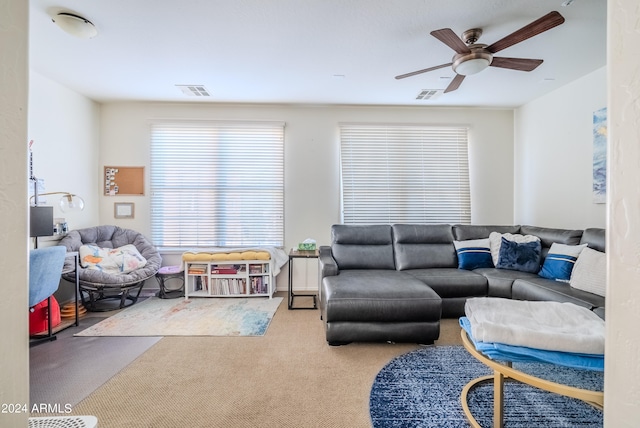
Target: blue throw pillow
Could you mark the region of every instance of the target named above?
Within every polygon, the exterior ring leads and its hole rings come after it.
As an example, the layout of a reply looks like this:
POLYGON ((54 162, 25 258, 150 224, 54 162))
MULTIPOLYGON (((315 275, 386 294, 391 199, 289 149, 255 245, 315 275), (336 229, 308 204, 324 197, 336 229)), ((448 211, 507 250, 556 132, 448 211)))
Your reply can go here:
POLYGON ((587 244, 577 245, 569 245, 553 243, 545 259, 542 267, 538 274, 540 276, 544 278, 560 281, 567 282, 570 280, 573 268, 578 257, 587 244))
POLYGON ((525 243, 519 243, 508 240, 503 237, 502 240, 499 254, 497 268, 514 270, 533 273, 537 273, 540 269, 541 251, 541 245, 540 241, 529 242, 525 243))
POLYGON ((490 242, 488 238, 484 239, 461 241, 454 241, 454 244, 458 258, 459 269, 471 270, 479 268, 493 268, 494 266, 491 255, 490 248, 490 242))

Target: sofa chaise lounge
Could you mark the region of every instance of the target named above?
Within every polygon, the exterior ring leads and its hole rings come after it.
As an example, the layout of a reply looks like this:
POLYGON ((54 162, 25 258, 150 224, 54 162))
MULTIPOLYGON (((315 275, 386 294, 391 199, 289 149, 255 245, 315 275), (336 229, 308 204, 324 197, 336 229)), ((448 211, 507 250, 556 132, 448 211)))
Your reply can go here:
POLYGON ((331 246, 321 246, 319 261, 321 281, 319 303, 327 341, 332 346, 358 341, 386 341, 430 344, 439 337, 440 319, 463 316, 466 298, 487 296, 529 300, 569 302, 592 309, 604 319, 604 296, 571 286, 566 282, 541 277, 538 273, 554 243, 566 246, 585 245, 598 252, 604 252, 605 229, 568 230, 521 225, 507 226, 394 224, 361 226, 333 225, 331 246), (539 257, 535 271, 526 271, 510 268, 498 268, 493 264, 473 269, 462 269, 455 244, 496 236, 537 236, 539 257))

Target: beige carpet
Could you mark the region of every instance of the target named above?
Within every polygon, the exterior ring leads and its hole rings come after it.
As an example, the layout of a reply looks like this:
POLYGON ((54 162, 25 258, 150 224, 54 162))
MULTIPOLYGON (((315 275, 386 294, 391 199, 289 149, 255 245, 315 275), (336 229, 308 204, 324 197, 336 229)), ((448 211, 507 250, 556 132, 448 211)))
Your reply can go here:
MULTIPOLYGON (((329 347, 324 339, 323 327, 317 310, 288 311, 286 305, 280 305, 265 336, 259 337, 165 337, 149 350, 74 408, 72 414, 97 416, 100 428, 173 427, 296 427, 370 427, 368 404, 370 389, 376 374, 391 358, 419 347, 414 344, 366 344, 356 343, 338 347, 329 347)), ((441 338, 436 344, 460 344, 457 320, 443 320, 441 338)))

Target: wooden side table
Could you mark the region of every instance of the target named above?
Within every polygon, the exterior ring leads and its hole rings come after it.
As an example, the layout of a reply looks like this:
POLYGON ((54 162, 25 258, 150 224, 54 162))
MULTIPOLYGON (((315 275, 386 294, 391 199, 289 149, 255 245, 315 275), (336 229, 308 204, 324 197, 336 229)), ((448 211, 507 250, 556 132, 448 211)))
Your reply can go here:
POLYGON ((303 258, 307 259, 312 258, 318 259, 320 251, 316 250, 305 251, 292 249, 289 254, 288 269, 289 278, 288 279, 288 310, 305 309, 317 309, 317 294, 294 294, 292 289, 293 285, 293 261, 298 258, 303 258), (313 297, 313 307, 293 307, 294 298, 300 296, 313 297))

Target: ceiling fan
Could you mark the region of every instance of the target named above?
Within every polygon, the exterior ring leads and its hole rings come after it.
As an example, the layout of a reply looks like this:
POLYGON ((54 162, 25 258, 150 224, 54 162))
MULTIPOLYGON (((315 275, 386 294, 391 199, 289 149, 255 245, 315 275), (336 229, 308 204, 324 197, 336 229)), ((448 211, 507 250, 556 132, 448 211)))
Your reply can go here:
POLYGON ((566 20, 557 11, 553 11, 490 45, 475 44, 482 33, 482 29, 476 28, 465 31, 460 38, 449 28, 432 31, 430 34, 448 46, 456 52, 451 62, 428 68, 396 76, 397 80, 446 67, 451 66, 456 75, 444 92, 451 92, 458 88, 467 75, 476 74, 490 66, 523 71, 532 71, 544 61, 537 59, 494 57, 493 54, 537 35, 561 24, 566 20))

